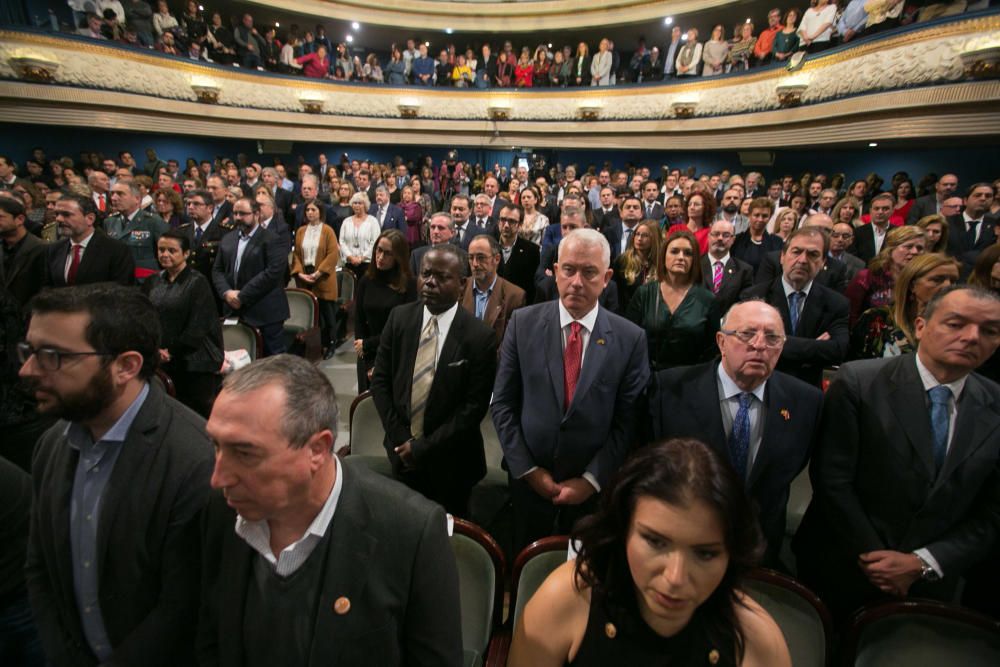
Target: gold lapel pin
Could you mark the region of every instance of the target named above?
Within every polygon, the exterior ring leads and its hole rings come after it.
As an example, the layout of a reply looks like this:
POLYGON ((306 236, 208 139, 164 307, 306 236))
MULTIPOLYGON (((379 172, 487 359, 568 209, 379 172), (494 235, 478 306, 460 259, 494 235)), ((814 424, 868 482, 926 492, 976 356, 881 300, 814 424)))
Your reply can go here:
POLYGON ((617 634, 617 629, 613 623, 608 622, 605 626, 605 632, 607 637, 611 639, 615 638, 617 634))
POLYGON ((343 596, 336 599, 333 606, 335 612, 339 615, 343 615, 347 614, 350 610, 351 606, 350 600, 346 597, 343 596))
POLYGON ((783 408, 779 411, 785 421, 789 421, 790 419, 790 413, 787 409, 783 408))
POLYGON ((605 345, 606 340, 602 338, 598 338, 596 341, 597 344, 602 346, 605 345))
POLYGON ((708 655, 708 659, 710 663, 714 665, 718 663, 720 659, 720 655, 717 649, 712 649, 708 655))

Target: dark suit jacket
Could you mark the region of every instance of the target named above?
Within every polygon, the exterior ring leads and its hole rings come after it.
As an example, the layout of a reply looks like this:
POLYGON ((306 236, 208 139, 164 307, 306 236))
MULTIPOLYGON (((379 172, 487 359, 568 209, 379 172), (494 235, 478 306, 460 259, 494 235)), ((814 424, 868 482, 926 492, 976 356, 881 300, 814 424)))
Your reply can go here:
POLYGON ((502 345, 492 404, 492 417, 504 454, 504 459, 512 476, 519 479, 534 465, 549 471, 557 482, 579 477, 589 471, 603 488, 620 467, 636 440, 637 403, 649 380, 649 365, 645 334, 642 329, 603 308, 599 308, 593 332, 590 336, 577 386, 569 409, 565 410, 563 347, 557 302, 548 302, 514 311, 502 345))
MULTIPOLYGON (((741 293, 753 285, 754 269, 748 264, 730 255, 729 259, 723 266, 723 274, 719 292, 714 296, 719 306, 719 312, 724 315, 732 305, 738 301, 741 293)), ((709 254, 701 256, 701 271, 704 285, 710 292, 713 288, 713 265, 715 260, 709 254)))
POLYGON ((213 266, 212 283, 221 298, 227 290, 238 290, 241 308, 235 312, 223 301, 223 313, 227 316, 236 316, 248 324, 255 327, 287 320, 290 314, 283 282, 288 262, 287 244, 271 231, 258 226, 244 251, 238 276, 234 274, 240 231, 225 236, 220 242, 219 250, 213 266))
POLYGON ((954 588, 957 578, 969 565, 984 559, 998 539, 1000 518, 1000 386, 974 373, 968 376, 958 407, 953 438, 941 471, 935 475, 931 428, 925 393, 913 354, 893 358, 851 362, 842 366, 826 395, 821 434, 810 469, 814 495, 794 544, 800 559, 818 564, 831 588, 863 577, 855 562, 860 553, 884 549, 907 552, 926 547, 941 566, 946 578, 936 586, 916 583, 912 595, 937 597, 954 588))
POLYGON ((849 251, 867 264, 877 255, 875 243, 875 236, 872 224, 868 223, 856 228, 854 243, 848 250, 849 251))
MULTIPOLYGON (((407 488, 380 476, 346 458, 339 463, 344 485, 328 533, 330 542, 307 665, 313 667, 332 665, 440 665, 457 666, 462 664, 458 575, 446 532, 444 510, 407 488), (334 601, 343 598, 350 600, 349 614, 333 613, 334 601)), ((202 522, 203 552, 203 593, 198 635, 198 663, 204 667, 240 667, 246 664, 244 649, 244 607, 256 552, 234 532, 236 514, 219 494, 211 499, 202 522)))
MULTIPOLYGON (((381 226, 381 230, 392 229, 396 229, 405 235, 407 232, 407 227, 404 214, 401 207, 391 203, 386 206, 386 211, 384 220, 381 226)), ((369 209, 369 214, 377 219, 378 205, 374 202, 369 209)))
MULTIPOLYGON (((758 506, 760 522, 768 544, 765 561, 772 565, 776 564, 785 532, 786 507, 791 483, 806 466, 817 431, 823 399, 821 391, 781 372, 774 372, 765 385, 762 440, 746 481, 747 490, 758 506)), ((722 409, 719 399, 718 360, 695 366, 672 368, 657 373, 651 390, 650 405, 652 425, 651 433, 655 441, 678 437, 693 437, 702 440, 728 461, 731 455, 723 424, 722 409)))
MULTIPOLYGON (((438 360, 424 415, 424 435, 411 444, 417 468, 442 485, 471 488, 486 474, 485 459, 480 424, 489 406, 491 384, 495 374, 497 340, 492 329, 459 306, 438 360)), ((402 470, 402 463, 393 448, 411 439, 410 406, 413 373, 422 321, 424 305, 419 302, 394 307, 382 332, 371 383, 371 392, 386 433, 384 445, 395 472, 402 470)))
POLYGON ((839 365, 846 358, 849 342, 849 303, 846 297, 814 281, 802 308, 797 335, 792 336, 788 302, 783 289, 781 277, 771 283, 755 285, 743 293, 742 299, 760 298, 776 308, 781 313, 787 337, 777 368, 814 386, 820 386, 824 367, 839 365), (816 338, 827 331, 831 339, 821 341, 816 338))
POLYGON ((606 215, 600 207, 592 211, 593 228, 603 231, 607 228, 616 224, 620 223, 620 214, 617 208, 613 208, 606 215))
POLYGON ((929 215, 933 215, 937 213, 937 197, 935 192, 915 199, 907 215, 906 224, 915 224, 922 218, 929 215))
POLYGON ((527 303, 534 303, 535 287, 534 275, 539 265, 540 253, 538 246, 523 238, 518 236, 513 244, 509 260, 505 261, 501 259, 501 263, 498 269, 498 275, 521 288, 525 293, 527 303))
POLYGON ((988 214, 983 217, 978 229, 978 238, 973 245, 967 238, 967 230, 965 220, 961 213, 950 217, 947 220, 949 226, 947 251, 964 265, 964 274, 970 272, 976 261, 980 252, 995 244, 997 240, 995 235, 994 226, 998 221, 988 214))
POLYGON ((857 272, 866 266, 864 261, 848 252, 844 252, 842 256, 838 261, 842 262, 845 266, 847 283, 850 284, 857 272))
MULTIPOLYGON (((507 324, 513 311, 527 304, 524 291, 519 287, 497 275, 496 284, 487 302, 484 317, 482 321, 494 330, 498 347, 502 341, 507 324)), ((474 281, 470 278, 467 282, 461 306, 471 314, 475 315, 475 309, 474 281)))
POLYGON ((30 300, 41 288, 45 283, 47 271, 46 266, 46 254, 47 244, 31 233, 27 233, 13 260, 9 265, 5 264, 5 255, 0 247, 0 282, 11 294, 21 307, 25 308, 30 300))
MULTIPOLYGON (((828 256, 816 277, 815 281, 841 294, 845 292, 848 284, 846 263, 828 256)), ((770 283, 782 275, 782 269, 780 261, 781 250, 768 252, 758 268, 754 282, 758 284, 763 283, 770 283)))
MULTIPOLYGON (((170 666, 191 663, 198 601, 198 546, 196 517, 208 498, 214 455, 204 431, 205 420, 163 393, 156 385, 152 386, 129 431, 102 498, 98 536, 100 556, 97 564, 102 617, 114 652, 109 664, 170 666)), ((68 423, 60 420, 41 437, 35 451, 32 468, 34 492, 26 578, 35 620, 48 661, 55 666, 97 665, 83 634, 75 594, 69 531, 71 494, 79 452, 68 445, 64 433, 68 423)))
POLYGON ((658 201, 654 201, 652 208, 653 209, 651 214, 647 214, 646 209, 647 204, 644 198, 642 204, 643 219, 651 219, 658 222, 663 219, 665 215, 663 205, 658 201))
POLYGON ((474 224, 473 219, 471 218, 466 224, 463 238, 459 243, 458 238, 458 232, 456 229, 456 235, 452 242, 463 250, 468 252, 468 248, 473 238, 477 236, 487 234, 487 230, 474 224))
MULTIPOLYGON (((110 237, 96 229, 81 259, 76 278, 77 285, 105 282, 115 282, 127 286, 135 283, 135 267, 132 253, 127 245, 110 237)), ((66 286, 65 273, 66 259, 71 250, 71 241, 67 237, 46 246, 46 286, 60 287, 66 286)))
MULTIPOLYGON (((413 249, 410 256, 411 272, 419 281, 420 271, 420 267, 423 257, 434 245, 425 245, 413 249)), ((467 254, 463 248, 459 248, 460 254, 462 256, 464 265, 468 266, 468 261, 467 254)))
MULTIPOLYGON (((217 223, 221 223, 225 222, 231 229, 234 225, 234 221, 232 218, 232 205, 227 199, 221 206, 217 214, 213 215, 212 222, 217 223)), ((209 206, 214 210, 214 203, 209 201, 209 206)))
POLYGON ((189 262, 210 281, 212 280, 212 267, 219 249, 219 243, 223 237, 233 230, 232 226, 225 227, 214 221, 210 221, 202 235, 200 243, 195 244, 195 226, 194 222, 181 226, 179 229, 188 235, 192 254, 189 262))

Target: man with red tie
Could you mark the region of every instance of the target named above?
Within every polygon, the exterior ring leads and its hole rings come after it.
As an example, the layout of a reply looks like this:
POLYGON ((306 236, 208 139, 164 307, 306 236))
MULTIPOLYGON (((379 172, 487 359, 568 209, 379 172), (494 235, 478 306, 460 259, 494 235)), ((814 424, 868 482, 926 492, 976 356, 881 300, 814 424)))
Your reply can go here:
POLYGON ((47 246, 46 270, 46 286, 78 285, 100 282, 116 282, 123 285, 133 285, 135 280, 135 264, 128 246, 94 229, 98 211, 92 198, 78 195, 63 195, 55 204, 54 212, 62 240, 47 246))
POLYGON ((558 262, 554 266, 559 299, 513 311, 502 345, 491 413, 510 476, 515 551, 540 537, 568 532, 576 519, 592 511, 598 494, 619 467, 636 440, 636 403, 650 378, 645 331, 599 306, 598 299, 611 278, 610 247, 605 236, 593 229, 580 229, 570 232, 559 244, 558 262))
POLYGON ((92 195, 98 214, 97 220, 98 224, 103 223, 104 219, 112 213, 110 192, 111 184, 110 178, 104 171, 98 170, 93 170, 88 177, 88 184, 92 191, 92 195))

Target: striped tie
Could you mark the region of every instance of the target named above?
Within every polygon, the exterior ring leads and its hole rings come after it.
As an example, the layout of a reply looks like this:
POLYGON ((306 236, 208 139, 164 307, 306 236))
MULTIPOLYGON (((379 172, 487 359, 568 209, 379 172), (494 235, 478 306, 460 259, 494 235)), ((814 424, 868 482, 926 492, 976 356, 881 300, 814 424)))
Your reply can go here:
POLYGON ((713 292, 715 295, 719 293, 723 276, 723 264, 719 261, 714 262, 713 279, 713 292))
POLYGON ((438 333, 438 320, 434 315, 422 330, 415 361, 411 391, 411 435, 415 438, 423 437, 423 432, 425 410, 435 371, 438 333))

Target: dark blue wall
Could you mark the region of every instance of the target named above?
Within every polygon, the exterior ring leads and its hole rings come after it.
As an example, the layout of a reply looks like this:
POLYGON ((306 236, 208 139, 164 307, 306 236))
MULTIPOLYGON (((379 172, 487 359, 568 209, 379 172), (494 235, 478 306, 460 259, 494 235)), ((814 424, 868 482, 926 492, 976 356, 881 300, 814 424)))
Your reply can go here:
MULTIPOLYGON (((916 180, 928 172, 955 172, 962 183, 992 180, 1000 175, 996 141, 977 146, 949 148, 890 147, 842 149, 777 150, 773 167, 748 167, 741 164, 736 151, 625 151, 567 150, 543 151, 550 163, 588 165, 600 165, 609 160, 614 167, 622 167, 627 163, 650 166, 656 174, 660 165, 685 168, 692 164, 700 172, 712 172, 727 168, 734 171, 758 170, 770 178, 788 172, 796 175, 804 171, 833 173, 844 172, 848 179, 863 177, 874 170, 887 180, 896 171, 905 170, 916 180)), ((103 130, 88 131, 77 128, 6 124, 0 128, 0 151, 21 162, 36 144, 45 148, 49 156, 68 155, 75 158, 84 150, 113 154, 129 149, 141 162, 146 148, 153 147, 162 159, 210 159, 218 155, 233 157, 240 152, 267 163, 277 156, 287 163, 294 163, 300 155, 312 163, 322 151, 333 162, 338 162, 340 154, 346 152, 351 156, 387 162, 397 155, 410 159, 429 154, 437 161, 443 159, 449 147, 440 146, 406 147, 375 145, 342 145, 296 142, 290 155, 258 154, 257 142, 252 140, 202 138, 179 135, 155 135, 103 130)), ((459 158, 492 166, 496 162, 508 166, 514 156, 514 151, 470 148, 458 148, 459 158)))

